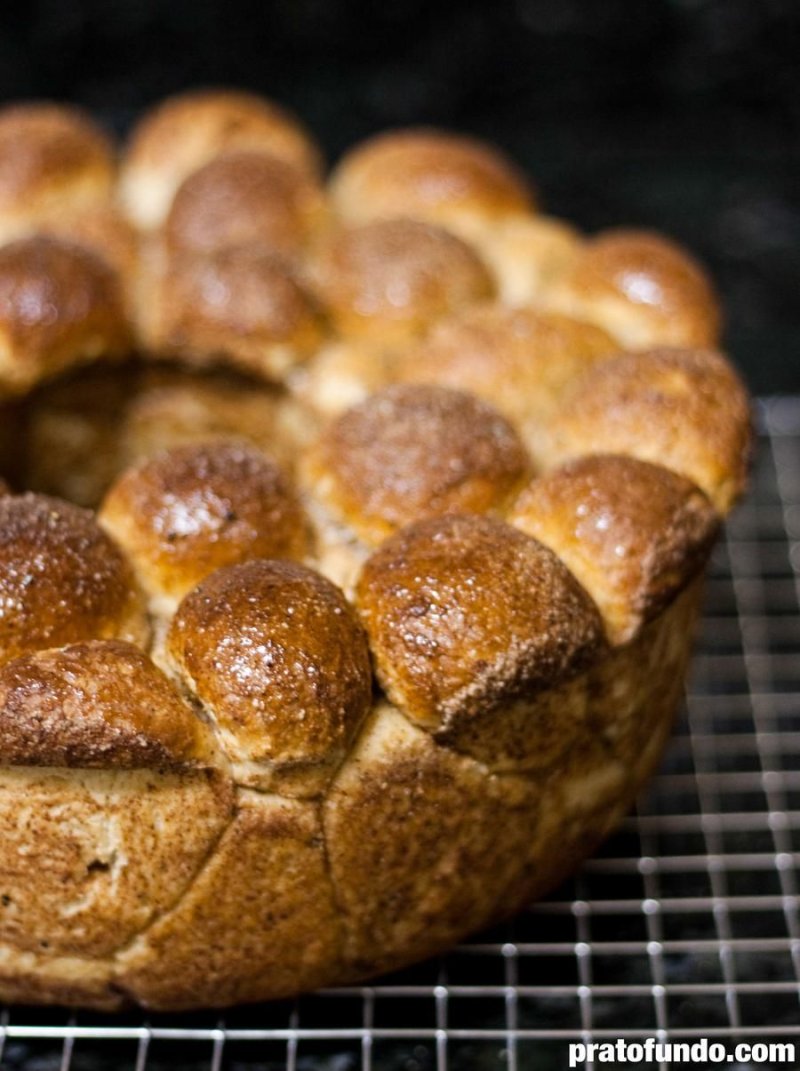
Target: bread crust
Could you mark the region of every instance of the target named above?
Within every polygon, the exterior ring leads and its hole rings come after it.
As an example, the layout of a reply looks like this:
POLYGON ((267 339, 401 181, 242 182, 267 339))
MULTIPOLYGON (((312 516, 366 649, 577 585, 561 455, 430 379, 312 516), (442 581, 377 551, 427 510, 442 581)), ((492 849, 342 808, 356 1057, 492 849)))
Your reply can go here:
POLYGON ((314 571, 293 562, 256 560, 220 569, 186 596, 173 618, 167 640, 168 657, 215 722, 223 744, 237 770, 239 782, 263 789, 282 785, 287 795, 317 795, 343 758, 371 702, 371 671, 366 637, 351 606, 337 588, 314 571))
POLYGON ((520 487, 530 469, 525 449, 512 426, 497 412, 470 394, 446 388, 416 384, 390 386, 345 413, 329 426, 309 454, 304 469, 304 482, 337 519, 351 528, 366 544, 375 546, 399 528, 420 518, 452 512, 499 512, 520 487))
POLYGON ((323 339, 319 312, 313 300, 286 267, 273 253, 256 245, 217 251, 207 256, 179 255, 166 260, 156 291, 149 340, 156 354, 201 367, 222 363, 256 375, 267 381, 280 381, 315 352, 323 339))
POLYGON ((474 232, 473 218, 495 222, 505 216, 528 213, 534 205, 532 188, 515 165, 497 149, 478 140, 431 129, 408 129, 381 134, 351 149, 338 164, 331 178, 331 192, 336 209, 345 220, 356 223, 402 216, 427 221, 458 231, 474 232))
POLYGON ((617 337, 624 349, 646 349, 657 346, 713 347, 719 344, 720 326, 719 302, 707 274, 694 257, 676 243, 653 232, 621 228, 604 232, 587 242, 572 264, 543 298, 545 302, 572 315, 599 323, 617 337))
POLYGON ((747 391, 735 370, 723 355, 711 350, 661 349, 642 353, 623 355, 592 370, 580 381, 546 429, 541 455, 549 468, 571 458, 600 452, 624 454, 663 465, 690 479, 704 490, 721 514, 729 512, 746 485, 752 450, 752 425, 747 391))
POLYGON ((133 222, 144 229, 158 228, 165 219, 176 191, 187 177, 223 152, 237 150, 258 150, 314 176, 320 171, 320 152, 298 120, 271 101, 243 91, 206 89, 173 96, 144 115, 130 136, 122 160, 120 191, 123 205, 133 222))
POLYGON ((311 177, 289 164, 259 152, 237 151, 221 155, 190 175, 177 190, 164 225, 164 236, 169 250, 206 254, 243 245, 259 245, 289 260, 296 259, 323 221, 324 211, 321 188, 311 177))
POLYGON ((494 288, 489 272, 471 247, 443 229, 410 218, 373 221, 335 231, 319 248, 311 270, 314 289, 331 319, 338 334, 347 339, 364 340, 385 349, 398 347, 419 337, 436 320, 468 304, 491 296, 494 288))
POLYGON ((37 236, 22 239, 0 247, 0 395, 24 393, 40 380, 67 368, 99 359, 123 356, 129 352, 131 344, 123 297, 117 278, 102 261, 85 248, 53 238, 37 236))
POLYGON ((0 241, 5 243, 32 230, 43 219, 56 216, 74 215, 112 198, 115 173, 114 148, 105 133, 81 109, 47 102, 28 102, 4 107, 0 112, 0 241))
POLYGON ((216 569, 254 558, 303 558, 309 550, 309 528, 295 491, 281 469, 261 452, 243 442, 222 441, 174 448, 126 470, 109 490, 99 512, 99 521, 126 552, 154 609, 173 611, 180 598, 216 569))
POLYGON ((129 563, 88 511, 39 494, 0 497, 0 600, 4 609, 0 620, 0 662, 29 652, 92 639, 117 638, 144 644, 149 631, 142 603, 129 563))

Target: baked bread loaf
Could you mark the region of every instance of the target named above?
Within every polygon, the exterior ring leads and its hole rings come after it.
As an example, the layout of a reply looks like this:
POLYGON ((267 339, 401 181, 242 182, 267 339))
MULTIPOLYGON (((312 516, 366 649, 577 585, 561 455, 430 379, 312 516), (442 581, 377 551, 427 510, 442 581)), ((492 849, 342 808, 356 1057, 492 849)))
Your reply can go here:
POLYGON ((113 147, 83 116, 51 104, 0 112, 0 395, 15 405, 15 450, 24 458, 0 485, 0 999, 117 1009, 133 1002, 156 1010, 228 1005, 361 980, 436 953, 551 890, 615 827, 658 762, 680 697, 706 562, 721 522, 745 488, 750 446, 748 398, 719 345, 718 303, 702 268, 666 238, 623 230, 585 239, 570 225, 538 214, 530 182, 492 146, 438 131, 393 132, 353 149, 324 182, 317 148, 297 122, 267 100, 224 90, 175 97, 143 118, 123 151, 118 182, 113 147))

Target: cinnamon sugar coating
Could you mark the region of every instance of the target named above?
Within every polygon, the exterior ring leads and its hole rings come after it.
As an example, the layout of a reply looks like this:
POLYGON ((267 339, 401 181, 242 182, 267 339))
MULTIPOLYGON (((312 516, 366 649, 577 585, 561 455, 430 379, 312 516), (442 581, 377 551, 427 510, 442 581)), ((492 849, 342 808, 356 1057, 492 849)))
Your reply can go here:
POLYGON ((374 545, 401 526, 423 517, 456 511, 483 512, 500 510, 520 485, 530 467, 520 439, 509 423, 494 409, 470 394, 441 387, 413 384, 388 387, 345 413, 329 426, 310 455, 305 469, 305 483, 337 518, 353 528, 364 541, 374 545))
POLYGON ((321 190, 309 176, 280 160, 255 151, 238 151, 219 156, 189 176, 177 191, 164 226, 165 239, 171 250, 205 254, 242 245, 258 245, 289 259, 297 256, 321 222, 323 210, 321 190))
POLYGON ((128 643, 117 640, 95 640, 18 657, 0 667, 0 761, 3 765, 123 769, 151 768, 172 769, 211 764, 211 733, 144 652, 128 643))
POLYGON ((577 459, 531 482, 515 502, 507 520, 553 550, 588 591, 603 614, 609 638, 615 643, 627 642, 681 592, 703 568, 719 528, 719 518, 705 494, 690 481, 661 467, 626 456, 595 455, 577 459))
POLYGON ((384 348, 402 345, 418 337, 436 320, 474 302, 492 296, 493 283, 488 271, 472 248, 445 230, 412 219, 390 219, 374 221, 336 231, 318 250, 313 268, 314 288, 340 335, 349 338, 367 340, 384 348))
POLYGON ((280 468, 257 449, 243 442, 221 441, 173 448, 126 470, 106 495, 99 516, 101 522, 127 553, 147 594, 157 602, 177 600, 217 568, 256 558, 302 558, 308 549, 307 525, 296 494, 280 468))
POLYGON ((319 151, 299 121, 271 101, 243 91, 210 89, 183 93, 167 99, 144 115, 132 132, 123 156, 121 175, 121 197, 127 213, 138 226, 148 229, 160 226, 165 219, 176 191, 188 176, 224 152, 236 150, 257 150, 313 175, 320 169, 319 151))
POLYGON ((282 775, 296 776, 288 794, 316 794, 342 759, 371 703, 371 675, 366 637, 354 611, 337 588, 314 571, 294 562, 259 560, 219 569, 186 596, 172 621, 167 641, 169 656, 220 728, 222 742, 234 764, 238 764, 240 780, 265 787, 282 775))
POLYGON ((369 635, 378 679, 392 702, 419 724, 436 731, 457 720, 468 720, 576 674, 595 657, 601 645, 601 623, 595 606, 555 555, 541 544, 497 519, 466 515, 452 515, 417 522, 388 540, 367 560, 357 584, 356 601, 369 635))
POLYGON ((148 632, 140 599, 129 565, 113 541, 101 529, 90 512, 44 495, 27 494, 0 498, 0 661, 4 661, 35 650, 93 639, 114 638, 143 642, 148 632))
POLYGON ((546 429, 550 443, 544 451, 550 467, 574 457, 601 452, 625 454, 662 465, 689 478, 703 489, 721 514, 728 513, 745 488, 752 447, 750 410, 746 389, 732 365, 720 354, 711 350, 663 349, 621 356, 588 372, 546 429))
POLYGON ((99 359, 123 356, 131 348, 122 293, 117 278, 106 264, 85 248, 53 238, 39 236, 17 240, 0 248, 0 393, 23 393, 39 381, 69 367, 99 359))

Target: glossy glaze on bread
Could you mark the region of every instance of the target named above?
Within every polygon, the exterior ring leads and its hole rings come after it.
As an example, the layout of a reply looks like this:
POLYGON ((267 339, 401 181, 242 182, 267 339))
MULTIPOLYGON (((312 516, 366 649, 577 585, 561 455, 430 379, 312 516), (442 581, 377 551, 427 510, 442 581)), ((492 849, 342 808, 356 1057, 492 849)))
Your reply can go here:
POLYGON ((718 299, 693 257, 658 235, 622 230, 586 239, 568 224, 538 214, 531 183, 496 149, 463 136, 419 129, 383 134, 346 154, 325 183, 316 146, 298 122, 271 102, 240 92, 206 90, 171 99, 140 120, 116 166, 112 145, 85 117, 54 105, 12 108, 0 115, 0 394, 9 401, 0 450, 18 494, 0 480, 0 1000, 117 1008, 133 1002, 163 1010, 284 997, 323 985, 355 982, 445 950, 468 933, 510 915, 566 877, 618 823, 660 758, 680 698, 707 559, 722 520, 745 488, 751 440, 747 393, 719 347, 718 299))

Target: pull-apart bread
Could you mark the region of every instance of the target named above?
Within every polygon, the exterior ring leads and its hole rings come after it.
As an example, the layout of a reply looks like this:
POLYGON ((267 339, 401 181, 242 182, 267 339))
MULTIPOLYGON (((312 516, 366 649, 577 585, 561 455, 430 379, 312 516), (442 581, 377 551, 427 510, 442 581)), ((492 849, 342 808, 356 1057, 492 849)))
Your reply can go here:
POLYGON ((432 129, 387 132, 347 152, 327 179, 314 140, 286 110, 246 92, 206 90, 167 100, 143 117, 120 152, 87 115, 56 104, 13 105, 0 113, 0 452, 7 481, 0 483, 0 1000, 116 1009, 132 1002, 161 1011, 260 1000, 363 979, 435 954, 552 890, 612 831, 660 760, 682 690, 706 564, 721 523, 745 488, 751 439, 748 395, 719 347, 719 305, 703 268, 671 240, 644 231, 616 230, 589 237, 542 213, 526 175, 489 144, 432 129))

